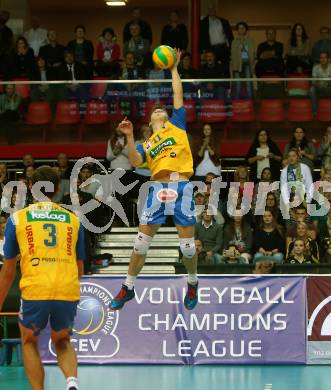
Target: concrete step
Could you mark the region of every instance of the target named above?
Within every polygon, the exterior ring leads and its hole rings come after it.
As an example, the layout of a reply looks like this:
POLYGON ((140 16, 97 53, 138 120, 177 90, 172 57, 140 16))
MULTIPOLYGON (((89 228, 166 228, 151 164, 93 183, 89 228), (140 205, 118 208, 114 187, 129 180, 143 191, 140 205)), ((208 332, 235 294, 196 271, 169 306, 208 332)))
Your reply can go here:
MULTIPOLYGON (((156 257, 147 257, 145 261, 146 264, 152 263, 165 264, 177 263, 178 261, 178 256, 176 257, 168 257, 164 258, 156 257)), ((127 264, 130 262, 130 258, 124 257, 113 257, 112 261, 113 259, 114 264, 127 264)))
MULTIPOLYGON (((164 259, 175 257, 178 257, 178 250, 176 249, 150 249, 147 254, 147 258, 154 258, 152 257, 164 259)), ((112 253, 113 257, 128 258, 128 260, 131 256, 132 251, 132 247, 130 248, 120 248, 122 249, 116 248, 117 249, 109 248, 97 248, 96 250, 96 254, 112 253)))
MULTIPOLYGON (((129 227, 131 228, 123 227, 115 227, 113 228, 112 228, 110 233, 109 234, 105 234, 107 235, 115 233, 137 233, 138 231, 138 227, 129 227)), ((160 227, 160 230, 159 228, 158 233, 176 233, 177 231, 178 230, 174 227, 160 227)))
MULTIPOLYGON (((172 266, 164 266, 160 265, 160 266, 155 265, 153 266, 149 265, 145 265, 142 270, 140 274, 140 275, 159 274, 174 274, 176 269, 172 266)), ((115 275, 126 275, 128 269, 127 265, 118 265, 112 264, 111 266, 94 271, 97 272, 95 273, 106 275, 104 274, 115 275)))
MULTIPOLYGON (((101 248, 132 248, 133 246, 134 240, 132 241, 122 241, 124 242, 118 241, 114 242, 104 241, 98 242, 98 247, 101 248)), ((158 247, 165 248, 178 248, 179 246, 179 240, 175 241, 175 240, 171 241, 167 240, 169 241, 152 241, 150 248, 160 248, 158 247)))

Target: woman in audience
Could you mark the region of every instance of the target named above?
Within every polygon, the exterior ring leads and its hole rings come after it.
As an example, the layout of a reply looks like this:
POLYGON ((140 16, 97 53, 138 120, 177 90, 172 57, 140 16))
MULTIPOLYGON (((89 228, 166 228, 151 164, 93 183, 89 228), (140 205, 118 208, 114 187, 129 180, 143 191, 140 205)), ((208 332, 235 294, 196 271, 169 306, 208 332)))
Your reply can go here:
POLYGON ((252 231, 250 225, 246 221, 245 217, 241 215, 240 210, 236 210, 233 217, 230 220, 224 227, 223 242, 223 251, 227 251, 230 245, 235 245, 239 252, 241 257, 245 258, 245 262, 248 264, 251 258, 250 254, 252 246, 252 231))
POLYGON ((235 244, 230 244, 226 250, 223 250, 222 254, 221 263, 226 264, 247 264, 246 258, 241 255, 240 251, 235 244))
MULTIPOLYGON (((277 225, 282 226, 280 227, 285 228, 285 220, 283 219, 281 211, 279 207, 279 196, 277 196, 277 191, 273 191, 268 193, 266 198, 265 205, 265 210, 270 210, 272 213, 276 221, 277 225)), ((256 203, 254 203, 254 224, 255 226, 259 226, 262 222, 263 215, 255 215, 256 209, 256 203)))
POLYGON ((14 77, 22 77, 31 78, 35 72, 36 67, 35 62, 34 51, 29 46, 27 40, 23 37, 19 37, 16 41, 16 49, 14 55, 14 62, 12 71, 14 77))
MULTIPOLYGON (((237 36, 232 42, 231 49, 231 69, 233 77, 237 79, 242 78, 251 78, 254 73, 254 69, 256 54, 256 47, 255 43, 248 35, 248 27, 247 23, 243 22, 239 22, 236 26, 237 36)), ((253 93, 252 83, 250 81, 246 83, 246 93, 249 99, 251 98, 253 93)), ((239 99, 241 95, 241 85, 240 81, 236 82, 236 87, 235 98, 239 99)))
POLYGON ((300 23, 296 23, 293 27, 291 31, 291 36, 289 41, 287 45, 286 56, 287 60, 286 62, 287 72, 290 74, 296 73, 298 67, 303 68, 304 72, 310 73, 312 68, 311 45, 306 32, 305 27, 300 23))
POLYGON ((283 162, 283 166, 287 165, 288 163, 287 157, 289 150, 294 148, 298 149, 299 155, 299 162, 307 165, 312 171, 314 167, 314 163, 316 156, 316 150, 313 144, 306 138, 305 131, 302 127, 296 127, 293 131, 291 140, 285 147, 283 155, 284 159, 283 162))
POLYGON ((282 157, 281 153, 278 147, 270 138, 268 131, 264 129, 260 129, 257 133, 253 142, 246 156, 246 160, 250 166, 250 177, 254 182, 258 182, 261 178, 262 172, 264 168, 270 168, 271 174, 274 180, 279 180, 282 157))
POLYGON ((120 51, 120 45, 114 42, 115 34, 113 29, 107 26, 102 32, 102 41, 98 43, 96 51, 98 61, 96 67, 96 71, 99 76, 104 76, 111 77, 118 73, 119 69, 120 51))
POLYGON ((17 123, 20 118, 20 112, 19 112, 21 104, 21 97, 16 91, 14 84, 8 84, 4 86, 4 94, 0 95, 0 129, 5 135, 9 144, 12 145, 16 143, 17 139, 17 123))
POLYGON ((107 152, 106 157, 109 162, 110 160, 110 168, 113 170, 119 168, 126 170, 132 170, 132 167, 129 161, 128 156, 128 150, 127 145, 126 138, 118 126, 117 125, 115 131, 111 137, 108 141, 107 146, 107 152))
POLYGON ((324 168, 327 166, 331 166, 331 126, 328 126, 324 137, 320 144, 318 151, 318 157, 322 164, 322 168, 324 168))
POLYGON ((283 236, 282 231, 278 225, 275 216, 271 211, 267 209, 263 215, 262 222, 260 226, 256 231, 254 237, 254 262, 261 260, 270 260, 277 263, 282 263, 284 257, 283 253, 285 253, 285 240, 283 236))
POLYGON ((296 238, 293 243, 293 247, 286 259, 286 263, 293 264, 310 264, 314 263, 314 261, 311 256, 309 250, 308 251, 304 240, 300 238, 296 238))
POLYGON ((199 143, 200 147, 197 153, 196 165, 197 163, 195 174, 198 180, 202 180, 209 172, 213 173, 217 176, 221 176, 221 169, 220 158, 214 139, 213 134, 213 130, 210 124, 204 124, 203 129, 203 134, 202 139, 199 143))
POLYGON ((316 241, 310 238, 307 224, 303 222, 299 222, 297 225, 296 233, 295 237, 290 240, 292 241, 288 244, 287 251, 287 259, 290 255, 291 256, 293 248, 294 248, 294 244, 297 239, 301 239, 305 244, 307 252, 311 258, 314 263, 319 263, 319 249, 318 245, 316 241))

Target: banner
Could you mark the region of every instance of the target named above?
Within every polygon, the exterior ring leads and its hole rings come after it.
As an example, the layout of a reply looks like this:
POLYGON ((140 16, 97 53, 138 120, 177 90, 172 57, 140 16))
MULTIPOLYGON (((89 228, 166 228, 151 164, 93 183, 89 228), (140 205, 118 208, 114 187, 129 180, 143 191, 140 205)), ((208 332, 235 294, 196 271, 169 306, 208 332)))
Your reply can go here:
POLYGON ((316 276, 308 278, 307 283, 308 309, 308 323, 307 334, 308 338, 307 349, 307 364, 331 364, 331 276, 316 276))
MULTIPOLYGON (((109 303, 120 287, 122 279, 115 277, 92 277, 83 279, 81 285, 81 300, 79 305, 72 338, 80 363, 104 364, 109 363, 177 364, 236 364, 243 363, 258 364, 269 363, 304 364, 306 360, 306 309, 306 281, 304 277, 228 276, 208 276, 199 278, 199 303, 193 311, 187 311, 182 303, 186 292, 186 277, 181 276, 165 277, 141 277, 137 279, 135 299, 127 303, 121 311, 115 312, 109 309, 109 303)), ((49 330, 45 330, 41 337, 40 349, 43 362, 56 362, 55 350, 50 340, 49 330)))

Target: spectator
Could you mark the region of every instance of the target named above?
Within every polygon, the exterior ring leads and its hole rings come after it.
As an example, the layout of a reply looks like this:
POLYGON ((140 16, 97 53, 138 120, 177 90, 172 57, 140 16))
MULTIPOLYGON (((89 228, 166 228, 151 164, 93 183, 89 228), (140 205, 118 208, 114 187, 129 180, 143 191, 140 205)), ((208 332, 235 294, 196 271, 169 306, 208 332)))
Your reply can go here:
POLYGON ((22 159, 22 161, 23 169, 29 166, 34 166, 32 167, 36 168, 34 157, 30 154, 25 154, 22 159))
POLYGON ((32 17, 31 22, 31 29, 25 32, 24 35, 28 43, 28 44, 32 49, 34 53, 35 58, 36 57, 40 54, 39 53, 40 48, 48 43, 47 30, 40 27, 40 23, 38 18, 34 17, 32 17))
POLYGON ((311 171, 307 165, 299 161, 300 156, 300 152, 296 149, 290 149, 288 153, 286 161, 289 164, 285 166, 281 172, 280 184, 281 188, 281 195, 283 200, 285 204, 287 204, 294 199, 295 194, 300 197, 301 202, 306 197, 307 204, 308 202, 309 204, 312 198, 313 187, 312 185, 313 183, 311 171))
MULTIPOLYGON (((252 78, 254 71, 254 65, 256 54, 256 50, 255 43, 248 35, 248 27, 247 23, 243 22, 239 22, 236 26, 237 36, 233 41, 231 47, 231 65, 232 77, 237 79, 242 78, 252 78)), ((248 98, 252 98, 252 83, 247 81, 246 86, 246 91, 248 98)), ((238 81, 236 85, 235 97, 238 99, 241 95, 241 83, 238 81)))
POLYGON ((222 245, 223 236, 222 227, 215 222, 212 215, 211 215, 205 210, 202 214, 202 221, 196 225, 195 234, 195 240, 201 240, 204 248, 207 254, 207 262, 214 264, 219 264, 221 259, 220 252, 222 245))
MULTIPOLYGON (((146 182, 150 177, 151 176, 151 172, 148 166, 147 161, 140 166, 135 168, 135 172, 138 176, 139 179, 142 185, 142 182, 146 182)), ((147 124, 146 123, 141 126, 140 131, 140 139, 135 142, 136 146, 143 143, 148 141, 151 136, 152 136, 153 132, 152 128, 147 124)))
POLYGON ((271 261, 260 261, 255 264, 255 267, 253 271, 253 274, 271 274, 275 273, 275 264, 271 261))
POLYGON ((58 166, 53 168, 57 173, 59 178, 59 183, 57 191, 52 199, 53 202, 59 204, 63 202, 64 197, 70 194, 70 181, 67 179, 63 179, 61 176, 61 171, 59 167, 58 166))
POLYGON ((331 126, 328 126, 326 130, 325 136, 324 136, 322 141, 320 144, 318 152, 318 156, 321 161, 323 167, 331 166, 331 126))
POLYGON ((247 258, 243 257, 235 244, 230 244, 226 250, 223 250, 222 254, 221 261, 224 264, 247 264, 246 259, 247 258))
MULTIPOLYGON (((192 57, 190 53, 187 52, 182 54, 181 61, 179 65, 179 72, 181 79, 193 79, 197 77, 198 75, 198 71, 193 68, 192 67, 192 57)), ((183 86, 184 90, 187 89, 188 85, 186 82, 183 86)))
POLYGON ((124 28, 123 33, 123 42, 129 41, 131 37, 130 27, 132 23, 137 23, 139 24, 142 38, 148 40, 151 45, 152 43, 152 31, 151 27, 148 22, 145 21, 141 19, 141 10, 138 8, 134 8, 132 11, 132 20, 127 23, 124 28))
POLYGON ((250 254, 252 246, 252 231, 250 226, 247 222, 245 217, 242 216, 239 210, 236 210, 233 217, 231 217, 229 222, 225 224, 224 231, 223 250, 227 250, 230 245, 235 245, 239 251, 241 255, 241 257, 245 258, 245 263, 248 264, 251 258, 250 254))
POLYGON ((297 225, 297 228, 295 237, 289 243, 287 247, 287 258, 293 254, 293 253, 294 246, 296 239, 302 239, 305 244, 306 250, 309 255, 313 261, 315 263, 319 263, 319 248, 317 242, 310 237, 307 224, 303 222, 299 222, 297 225))
POLYGON ((188 33, 185 24, 181 23, 180 22, 179 14, 177 10, 172 10, 170 13, 169 24, 163 27, 161 38, 161 45, 167 45, 173 48, 178 48, 182 50, 186 50, 188 43, 188 33))
POLYGON ((282 157, 281 153, 278 147, 270 138, 268 131, 264 129, 260 129, 256 134, 255 138, 246 156, 246 160, 251 167, 250 170, 250 176, 253 181, 257 182, 261 180, 262 171, 266 168, 270 168, 272 178, 275 180, 279 179, 282 157))
POLYGON ((20 114, 19 111, 21 103, 21 97, 16 91, 14 84, 8 84, 4 86, 4 94, 0 95, 0 128, 5 135, 10 146, 16 144, 17 138, 17 123, 20 118, 20 114))
POLYGON ((317 111, 318 105, 318 98, 325 97, 331 97, 331 84, 330 80, 331 76, 331 66, 329 53, 325 52, 320 52, 320 59, 319 64, 314 65, 312 73, 312 77, 317 80, 313 80, 313 85, 311 89, 311 95, 314 113, 318 112, 317 111))
POLYGON ((125 60, 124 65, 119 73, 117 77, 118 79, 127 80, 132 80, 143 79, 144 77, 144 73, 142 69, 137 64, 135 54, 131 52, 128 52, 125 56, 125 60))
POLYGON ((117 126, 114 133, 108 141, 107 146, 107 153, 106 157, 109 162, 110 160, 110 168, 115 169, 120 168, 126 170, 132 170, 132 167, 129 161, 128 156, 128 151, 126 138, 123 134, 118 126, 117 126))
POLYGON ((219 210, 218 209, 214 209, 211 204, 208 206, 210 196, 206 193, 197 192, 195 195, 196 217, 197 223, 201 222, 202 218, 202 213, 206 210, 210 212, 214 219, 216 223, 222 227, 223 228, 225 221, 223 216, 219 210))
POLYGON ((266 31, 266 42, 260 43, 257 49, 257 62, 255 68, 255 72, 258 77, 263 77, 264 75, 273 74, 283 77, 284 70, 283 51, 284 50, 283 45, 281 42, 276 41, 276 30, 273 28, 268 28, 266 31))
POLYGON ((102 30, 102 42, 99 42, 97 48, 97 56, 98 62, 96 67, 96 71, 99 76, 104 76, 111 77, 118 73, 119 69, 120 51, 120 46, 114 41, 115 37, 114 30, 109 27, 102 30))
POLYGON ((283 261, 285 250, 285 240, 283 236, 282 232, 279 226, 277 226, 277 221, 275 215, 272 214, 271 210, 265 210, 260 227, 256 231, 254 237, 254 250, 255 254, 253 259, 254 263, 261 260, 268 260, 272 261, 276 263, 282 263, 283 261))
POLYGON ((73 53, 75 62, 81 64, 85 66, 88 78, 91 79, 92 77, 93 59, 94 53, 94 49, 93 45, 91 41, 86 39, 86 31, 85 26, 81 25, 77 25, 75 28, 75 39, 69 42, 67 46, 68 50, 73 53))
MULTIPOLYGON (((210 256, 207 260, 207 254, 203 246, 203 245, 202 241, 198 239, 198 241, 196 238, 195 243, 196 251, 198 258, 198 266, 201 265, 210 265, 210 260, 211 260, 210 256)), ((213 265, 213 262, 212 263, 213 265)))
POLYGON ((208 173, 213 173, 217 176, 221 176, 221 160, 219 154, 216 149, 213 134, 213 130, 210 124, 204 124, 203 129, 203 137, 199 143, 200 147, 197 153, 197 157, 195 174, 198 180, 202 180, 208 173))
POLYGON ((230 51, 233 38, 232 28, 231 27, 229 21, 224 18, 216 16, 216 7, 211 5, 210 4, 208 11, 208 15, 201 20, 200 27, 200 51, 204 52, 207 50, 212 50, 216 55, 216 59, 222 63, 224 67, 227 77, 231 76, 230 75, 229 67, 230 59, 230 51))
POLYGON ((239 184, 239 197, 242 198, 244 193, 245 184, 250 182, 249 179, 249 171, 247 167, 248 166, 240 165, 236 170, 234 173, 234 182, 240 183, 239 184))
MULTIPOLYGON (((266 199, 265 206, 265 210, 270 210, 273 215, 277 225, 283 227, 285 227, 285 222, 283 218, 282 219, 282 214, 279 208, 279 193, 275 191, 268 193, 266 199)), ((261 225, 263 216, 259 215, 254 215, 254 222, 255 226, 259 226, 261 225)), ((256 200, 254 200, 254 209, 255 211, 256 204, 256 200)))
POLYGON ((303 205, 301 205, 291 210, 290 220, 287 220, 286 226, 288 241, 287 239, 288 243, 296 236, 297 227, 299 223, 303 222, 307 225, 309 237, 313 239, 314 240, 316 240, 317 234, 317 230, 310 216, 308 215, 306 207, 303 205))
POLYGON ((12 59, 12 54, 14 47, 14 38, 12 30, 6 25, 10 17, 10 13, 2 9, 0 12, 0 74, 7 75, 8 73, 8 69, 10 66, 12 59))
POLYGON ((94 180, 89 180, 92 176, 93 175, 93 171, 92 167, 88 164, 85 164, 82 168, 79 174, 79 178, 80 178, 82 184, 81 184, 80 188, 82 188, 82 191, 90 194, 95 198, 97 192, 100 186, 100 183, 94 180), (88 185, 84 183, 88 181, 88 185))
POLYGON ((327 232, 325 236, 321 238, 320 243, 320 255, 321 263, 326 263, 330 264, 331 262, 331 224, 329 224, 328 227, 327 232))
MULTIPOLYGON (((72 52, 66 50, 65 55, 65 63, 59 67, 59 80, 66 80, 71 81, 86 80, 87 78, 86 68, 82 63, 74 61, 74 56, 72 52)), ((88 88, 84 85, 76 83, 64 85, 60 84, 59 90, 60 100, 70 100, 87 101, 89 96, 88 93, 88 88)))
POLYGON ((134 53, 138 66, 145 66, 148 64, 148 60, 146 58, 147 54, 150 53, 150 42, 146 39, 142 37, 139 23, 132 23, 130 26, 130 39, 124 42, 124 56, 126 56, 128 52, 134 53))
POLYGON ((320 40, 317 41, 313 46, 312 51, 312 55, 314 64, 318 64, 320 61, 320 54, 323 53, 328 53, 328 57, 331 58, 331 47, 330 32, 330 28, 325 26, 320 29, 320 40))
MULTIPOLYGON (((9 181, 8 178, 7 164, 4 162, 0 162, 0 201, 1 203, 1 199, 3 191, 3 190, 5 186, 8 182, 9 181)), ((0 222, 1 224, 1 220, 0 222)))
POLYGON ((49 44, 41 47, 39 52, 39 56, 45 59, 47 68, 49 69, 51 79, 54 80, 58 79, 58 73, 60 66, 64 63, 64 59, 65 47, 57 42, 57 33, 54 29, 48 30, 48 38, 49 44))
POLYGON ((296 23, 293 27, 291 31, 291 36, 289 41, 287 45, 286 56, 287 61, 286 62, 287 72, 290 74, 296 73, 296 72, 299 67, 303 69, 305 73, 310 73, 312 66, 311 49, 311 45, 306 32, 305 27, 300 23, 296 23))
POLYGON ((310 264, 314 263, 314 262, 311 256, 307 250, 305 245, 305 241, 303 239, 297 238, 293 243, 293 247, 290 254, 288 255, 286 259, 286 263, 293 264, 310 264))
POLYGON ((35 70, 35 60, 33 51, 28 45, 27 40, 23 37, 19 37, 16 41, 16 50, 14 54, 12 74, 15 77, 30 77, 34 74, 35 70))
POLYGON ((284 160, 283 161, 283 166, 287 165, 288 163, 287 157, 286 157, 291 149, 297 149, 299 156, 299 162, 305 164, 312 170, 314 166, 314 161, 316 157, 316 150, 314 146, 306 137, 304 128, 300 127, 295 127, 292 133, 292 139, 285 147, 283 155, 284 160))
POLYGON ((59 153, 57 157, 57 160, 56 165, 59 169, 61 174, 61 178, 64 179, 70 179, 72 168, 73 168, 71 163, 70 163, 68 158, 66 154, 64 153, 59 153))

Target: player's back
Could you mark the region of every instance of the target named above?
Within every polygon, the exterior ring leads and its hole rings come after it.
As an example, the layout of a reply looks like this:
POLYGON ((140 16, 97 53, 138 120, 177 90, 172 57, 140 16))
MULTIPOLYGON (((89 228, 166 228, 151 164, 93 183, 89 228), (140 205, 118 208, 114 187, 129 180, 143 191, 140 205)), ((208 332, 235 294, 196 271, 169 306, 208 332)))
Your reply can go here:
POLYGON ((54 203, 46 202, 34 204, 13 214, 7 224, 7 234, 15 234, 18 248, 21 256, 20 262, 22 275, 20 286, 23 300, 54 300, 77 301, 80 295, 77 261, 77 243, 83 246, 83 233, 79 220, 74 214, 54 203))

